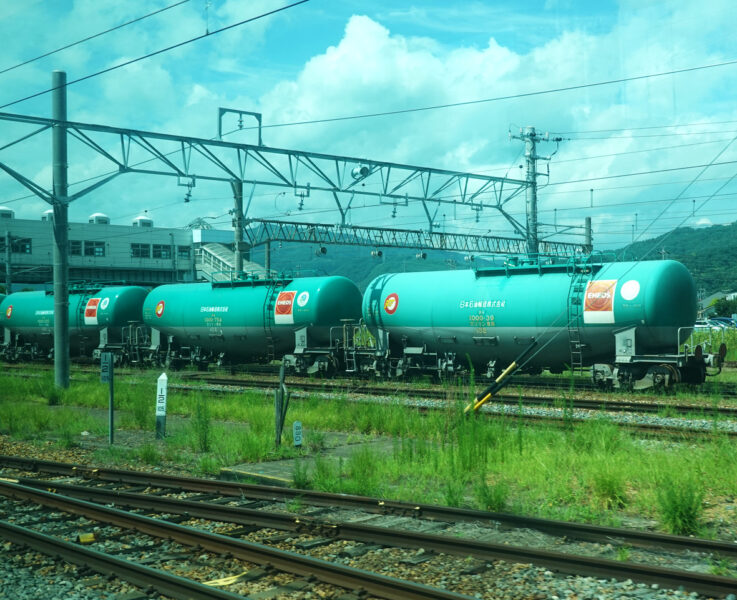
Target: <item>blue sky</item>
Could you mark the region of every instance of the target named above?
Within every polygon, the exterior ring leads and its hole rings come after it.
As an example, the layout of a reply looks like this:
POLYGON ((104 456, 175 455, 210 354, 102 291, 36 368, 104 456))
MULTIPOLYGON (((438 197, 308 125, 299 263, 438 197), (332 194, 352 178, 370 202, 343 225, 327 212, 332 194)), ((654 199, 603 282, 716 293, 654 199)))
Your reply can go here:
MULTIPOLYGON (((613 2, 372 2, 312 0, 308 3, 68 87, 69 120, 210 138, 217 132, 216 111, 221 106, 263 112, 265 125, 371 113, 515 95, 717 64, 737 59, 734 29, 737 13, 733 1, 613 2)), ((544 236, 592 216, 596 248, 604 250, 680 227, 734 222, 737 163, 737 106, 737 64, 665 76, 431 111, 263 130, 266 145, 522 178, 522 144, 508 137, 527 124, 563 137, 561 144, 541 144, 538 153, 552 157, 549 176, 540 178, 539 207, 544 236), (684 168, 713 162, 725 164, 702 169, 684 168)), ((49 88, 52 69, 64 69, 71 80, 288 4, 282 0, 191 0, 169 11, 0 75, 0 106, 49 88)), ((4 42, 0 70, 177 2, 88 0, 28 1, 0 4, 0 34, 4 42)), ((209 217, 216 226, 229 227, 232 201, 228 185, 198 183, 188 204, 182 203, 185 190, 169 178, 126 175, 71 204, 69 220, 80 221, 99 209, 121 225, 147 210, 158 225, 180 227, 197 217, 209 217)), ((329 199, 311 198, 299 212, 298 199, 266 188, 256 190, 249 216, 337 222, 329 199)), ((50 187, 50 141, 36 139, 0 151, 0 159, 44 187, 50 187)), ((497 212, 444 208, 435 227, 456 231, 511 235, 511 228, 497 212)), ((350 212, 352 224, 427 229, 427 221, 420 207, 402 207, 392 219, 391 209, 366 202, 350 212)), ((10 206, 20 218, 37 218, 48 206, 5 175, 0 175, 0 205, 10 206)), ((70 146, 70 183, 101 174, 107 167, 70 146)), ((50 116, 49 94, 0 109, 5 112, 50 116)), ((31 131, 0 121, 0 147, 31 131)), ((518 218, 525 219, 522 198, 505 207, 518 218)), ((232 141, 256 142, 251 131, 232 134, 232 141)))

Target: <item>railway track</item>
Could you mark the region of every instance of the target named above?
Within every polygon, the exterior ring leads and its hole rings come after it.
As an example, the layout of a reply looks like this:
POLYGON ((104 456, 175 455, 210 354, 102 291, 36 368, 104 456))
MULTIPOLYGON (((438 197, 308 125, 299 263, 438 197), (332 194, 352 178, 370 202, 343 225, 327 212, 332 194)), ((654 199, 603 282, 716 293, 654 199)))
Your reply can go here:
MULTIPOLYGON (((641 435, 673 437, 678 439, 711 436, 716 433, 730 437, 737 437, 737 408, 712 404, 681 404, 660 400, 653 402, 644 397, 640 400, 613 400, 602 397, 577 397, 572 394, 559 396, 523 394, 523 389, 516 393, 508 392, 495 396, 480 412, 488 416, 501 415, 531 422, 542 422, 566 427, 595 418, 603 418, 620 427, 641 435)), ((404 402, 420 411, 447 409, 449 400, 454 403, 470 401, 470 391, 460 388, 421 387, 399 384, 371 385, 363 381, 337 380, 308 381, 292 378, 288 380, 289 390, 306 394, 319 393, 345 396, 353 401, 404 402)), ((277 378, 252 378, 214 377, 208 374, 189 373, 183 376, 184 384, 170 384, 171 388, 187 391, 207 386, 208 391, 215 393, 230 393, 245 389, 274 390, 278 384, 277 378)), ((18 375, 32 377, 37 374, 20 373, 18 375)), ((139 371, 127 374, 139 378, 139 371)))
MULTIPOLYGON (((534 390, 577 393, 600 393, 607 395, 611 392, 603 392, 586 376, 578 376, 572 379, 565 376, 550 376, 516 375, 509 387, 527 390, 534 390)), ((267 382, 271 376, 278 377, 279 365, 266 365, 254 364, 240 369, 232 370, 222 367, 210 372, 180 372, 182 378, 198 380, 246 380, 245 378, 261 379, 267 382)), ((696 392, 706 395, 716 395, 725 398, 737 398, 737 384, 718 381, 707 382, 698 386, 689 386, 696 392)), ((387 381, 382 385, 373 385, 368 378, 353 378, 345 376, 340 376, 323 380, 319 383, 302 378, 307 383, 318 386, 333 382, 338 386, 349 386, 368 389, 373 387, 379 389, 392 386, 392 381, 387 381)), ((98 365, 88 366, 78 365, 75 369, 81 373, 99 373, 98 365)), ((30 366, 22 363, 3 364, 5 369, 20 371, 30 366)), ((118 376, 138 375, 147 371, 136 369, 117 371, 118 376)), ((413 385, 402 380, 394 382, 394 388, 411 390, 413 385)), ((44 363, 34 363, 32 367, 34 371, 43 370, 51 370, 54 366, 44 363)), ((479 389, 491 382, 491 379, 476 377, 479 389)), ((457 384, 466 386, 469 384, 468 377, 459 377, 457 384)), ((435 385, 436 393, 441 394, 443 389, 440 385, 435 385)), ((646 389, 641 393, 643 398, 649 397, 646 389)), ((301 378, 289 378, 292 383, 298 382, 301 378)), ((737 369, 737 362, 728 364, 737 369)), ((151 369, 158 375, 161 369, 151 369)), ((449 381, 448 386, 453 387, 454 383, 449 381)))
MULTIPOLYGON (((566 427, 595 418, 605 418, 620 427, 641 435, 683 438, 710 436, 716 433, 730 437, 737 437, 737 409, 729 407, 688 405, 581 398, 572 397, 565 399, 549 396, 508 394, 497 396, 480 410, 480 414, 491 416, 502 415, 531 422, 542 422, 566 427)), ((393 386, 346 385, 336 381, 308 382, 297 380, 288 383, 289 390, 307 393, 339 394, 351 398, 361 397, 393 402, 404 401, 410 406, 422 411, 447 409, 448 401, 457 402, 463 399, 455 390, 393 386)), ((277 380, 214 378, 206 376, 188 378, 210 386, 213 391, 231 391, 235 389, 274 389, 277 385, 277 380)))
MULTIPOLYGON (((695 572, 692 565, 683 569, 603 559, 599 557, 511 545, 507 542, 488 541, 489 531, 532 529, 567 540, 603 545, 617 544, 651 551, 674 553, 668 561, 677 565, 676 555, 706 555, 737 558, 737 544, 605 527, 569 523, 452 508, 384 501, 377 499, 111 469, 104 469, 11 457, 0 457, 0 465, 7 476, 9 470, 43 475, 45 479, 16 477, 14 481, 0 480, 0 494, 99 521, 176 541, 184 545, 197 545, 210 552, 226 552, 263 570, 264 561, 297 577, 306 578, 306 563, 319 581, 351 590, 358 586, 381 598, 462 598, 462 593, 401 587, 395 580, 367 578, 364 572, 358 580, 349 568, 336 575, 330 565, 311 563, 311 558, 281 550, 265 550, 263 540, 254 551, 253 542, 240 539, 245 533, 266 535, 267 545, 285 540, 273 531, 285 532, 303 548, 328 548, 350 540, 353 554, 360 557, 379 548, 392 548, 391 559, 417 564, 431 560, 440 561, 450 580, 453 567, 459 570, 457 577, 487 572, 495 560, 534 564, 557 572, 634 581, 687 590, 713 597, 725 597, 737 587, 737 579, 695 572), (297 500, 309 509, 309 516, 289 514, 282 507, 297 500), (394 523, 398 526, 367 525, 367 513, 394 523), (477 537, 459 537, 459 526, 472 524, 477 537), (149 516, 120 511, 120 507, 146 512, 149 516), (186 528, 177 521, 197 523, 186 528)), ((16 526, 0 526, 0 536, 28 536, 26 543, 39 550, 74 554, 79 546, 71 548, 55 542, 37 540, 40 535, 17 531, 16 526)), ((164 584, 141 579, 142 573, 133 573, 131 581, 139 585, 152 585, 164 594, 164 584)), ((101 539, 122 538, 120 533, 97 535, 101 539)), ((199 595, 189 592, 191 598, 217 598, 230 596, 199 595)), ((90 559, 70 558, 74 562, 90 559)))
MULTIPOLYGON (((515 407, 521 402, 529 406, 562 406, 585 410, 599 410, 619 412, 664 413, 687 415, 701 414, 710 417, 716 415, 727 418, 737 419, 737 408, 720 406, 708 406, 692 404, 678 404, 670 402, 650 402, 645 399, 633 401, 621 400, 610 400, 603 398, 580 398, 572 397, 563 399, 559 396, 522 395, 507 392, 494 397, 496 403, 515 407)), ((289 388, 307 392, 343 393, 356 395, 401 397, 443 401, 460 395, 463 391, 452 388, 423 388, 401 385, 371 385, 363 383, 327 380, 320 382, 310 382, 293 379, 288 382, 289 388)), ((278 379, 241 379, 192 375, 185 379, 216 386, 232 386, 248 388, 275 388, 278 384, 278 379)))

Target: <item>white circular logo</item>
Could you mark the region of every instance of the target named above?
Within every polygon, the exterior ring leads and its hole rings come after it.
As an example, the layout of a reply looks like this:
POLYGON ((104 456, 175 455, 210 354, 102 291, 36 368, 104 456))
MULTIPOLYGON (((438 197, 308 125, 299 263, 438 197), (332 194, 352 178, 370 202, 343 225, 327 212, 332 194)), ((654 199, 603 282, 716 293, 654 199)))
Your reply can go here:
POLYGON ((640 289, 640 285, 638 281, 634 280, 629 280, 622 285, 620 292, 621 297, 626 301, 630 301, 635 299, 639 293, 640 289))
POLYGON ((106 297, 101 301, 100 306, 101 309, 106 309, 109 303, 109 298, 106 297))
POLYGON ((309 292, 305 291, 304 291, 297 296, 297 302, 298 306, 303 307, 306 305, 309 300, 309 292))

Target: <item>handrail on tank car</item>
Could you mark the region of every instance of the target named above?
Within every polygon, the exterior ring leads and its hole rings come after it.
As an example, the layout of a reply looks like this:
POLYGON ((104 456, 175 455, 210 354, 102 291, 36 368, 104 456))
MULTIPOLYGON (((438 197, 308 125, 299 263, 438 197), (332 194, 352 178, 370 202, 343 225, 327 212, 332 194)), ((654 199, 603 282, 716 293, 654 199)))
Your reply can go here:
MULTIPOLYGON (((693 336, 694 331, 694 327, 692 326, 690 327, 679 327, 677 331, 677 335, 678 353, 681 354, 681 350, 682 348, 684 358, 688 358, 690 349, 696 345, 690 342, 693 336), (691 330, 691 332, 688 336, 682 344, 680 340, 682 339, 681 334, 682 330, 691 330)), ((708 345, 711 345, 710 341, 708 345)))
MULTIPOLYGON (((73 280, 69 282, 69 293, 95 293, 106 287, 113 287, 130 285, 129 283, 120 280, 102 281, 73 280)), ((46 290, 37 290, 42 291, 47 295, 52 296, 53 294, 53 289, 46 290)), ((50 285, 50 283, 46 283, 45 285, 50 285)))

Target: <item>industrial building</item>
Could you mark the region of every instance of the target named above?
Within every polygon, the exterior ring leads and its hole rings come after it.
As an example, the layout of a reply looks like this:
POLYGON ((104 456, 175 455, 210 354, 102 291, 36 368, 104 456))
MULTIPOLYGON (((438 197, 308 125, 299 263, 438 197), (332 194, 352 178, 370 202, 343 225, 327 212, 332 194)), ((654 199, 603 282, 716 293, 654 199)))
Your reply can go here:
MULTIPOLYGON (((183 229, 155 227, 152 219, 145 215, 137 217, 127 224, 113 224, 107 215, 100 213, 91 214, 86 223, 69 223, 69 282, 123 282, 148 286, 177 282, 220 279, 228 277, 234 262, 233 252, 234 236, 233 231, 206 229, 183 229)), ((53 252, 52 209, 43 213, 38 220, 16 218, 13 209, 0 207, 0 280, 10 292, 25 289, 52 289, 53 252)), ((244 270, 264 271, 259 265, 245 263, 244 270)))

